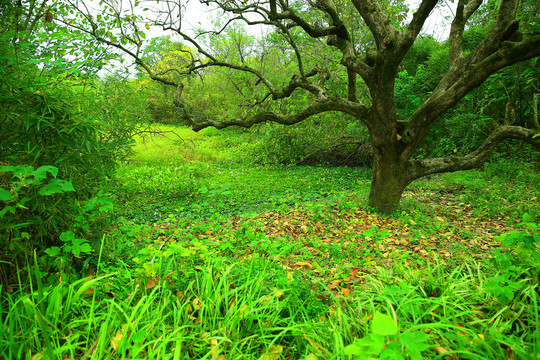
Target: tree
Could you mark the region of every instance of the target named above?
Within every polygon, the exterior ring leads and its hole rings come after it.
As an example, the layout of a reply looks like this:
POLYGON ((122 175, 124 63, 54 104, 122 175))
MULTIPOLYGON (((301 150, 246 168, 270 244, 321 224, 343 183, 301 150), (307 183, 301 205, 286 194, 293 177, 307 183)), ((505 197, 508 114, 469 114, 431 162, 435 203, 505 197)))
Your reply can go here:
POLYGON ((457 171, 480 167, 499 143, 508 138, 522 139, 540 149, 540 138, 534 130, 504 123, 497 127, 481 145, 466 155, 418 160, 414 155, 431 128, 441 116, 498 70, 540 55, 540 37, 534 17, 524 16, 532 4, 523 2, 528 8, 521 11, 521 19, 517 16, 520 0, 501 0, 496 7, 491 1, 480 22, 489 24, 489 28, 475 47, 464 51, 464 32, 482 4, 482 0, 458 0, 448 38, 449 66, 432 92, 404 119, 396 112, 395 83, 401 64, 418 37, 428 17, 440 1, 422 0, 406 24, 407 9, 402 3, 370 0, 336 0, 298 1, 276 0, 199 0, 204 4, 218 6, 228 17, 222 29, 209 34, 216 36, 233 21, 242 21, 249 25, 271 26, 286 45, 282 57, 284 63, 294 58, 295 72, 284 84, 244 59, 221 58, 198 37, 191 35, 182 28, 182 8, 168 1, 163 8, 145 13, 151 24, 173 32, 198 51, 199 56, 190 63, 187 73, 204 72, 216 67, 230 69, 251 75, 255 84, 264 87, 266 94, 255 91, 252 106, 240 116, 218 118, 194 114, 182 93, 185 83, 160 76, 144 65, 139 53, 143 45, 141 29, 136 28, 135 15, 124 15, 118 3, 105 1, 110 19, 99 21, 79 7, 86 22, 74 25, 80 30, 85 31, 100 41, 125 51, 156 80, 177 87, 175 103, 184 117, 196 131, 211 126, 221 129, 233 125, 247 127, 260 123, 273 122, 288 125, 300 122, 314 115, 329 112, 345 113, 364 123, 370 134, 373 153, 373 175, 368 204, 383 212, 395 210, 406 186, 413 181, 430 174, 457 171), (288 99, 299 93, 305 95, 285 112, 272 104, 288 99), (309 46, 313 46, 325 53, 324 61, 316 61, 316 56, 310 56, 309 46), (341 89, 328 85, 331 76, 346 78, 341 89), (111 24, 116 24, 118 36, 111 33, 111 24), (367 94, 358 90, 367 88, 367 94))

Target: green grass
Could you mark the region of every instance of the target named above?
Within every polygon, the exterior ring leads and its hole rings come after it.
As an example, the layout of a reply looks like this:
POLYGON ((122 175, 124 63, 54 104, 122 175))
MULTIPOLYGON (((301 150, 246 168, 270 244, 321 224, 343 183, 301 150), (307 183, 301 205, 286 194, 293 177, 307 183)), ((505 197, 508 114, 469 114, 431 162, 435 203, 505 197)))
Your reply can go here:
POLYGON ((170 166, 177 166, 194 162, 209 162, 216 163, 233 161, 234 157, 228 141, 214 128, 205 129, 199 132, 195 132, 189 128, 169 125, 159 125, 151 128, 150 132, 141 134, 135 138, 136 141, 134 147, 135 154, 129 161, 156 164, 160 164, 170 166))
POLYGON ((371 273, 351 276, 359 282, 346 297, 343 292, 327 290, 306 270, 288 271, 265 259, 257 258, 234 264, 216 261, 191 271, 187 280, 182 271, 189 269, 180 261, 174 261, 175 273, 166 275, 155 283, 143 282, 120 269, 114 273, 82 279, 69 284, 60 283, 32 293, 3 294, 2 306, 9 309, 2 318, 3 336, 0 340, 0 353, 6 358, 76 358, 165 359, 210 358, 221 355, 227 358, 274 359, 347 359, 345 349, 362 340, 381 341, 386 349, 373 349, 372 356, 385 351, 387 356, 409 355, 413 353, 400 345, 418 347, 426 358, 437 358, 442 349, 458 356, 473 359, 507 359, 508 352, 518 359, 527 359, 537 351, 538 295, 533 285, 525 284, 516 294, 515 301, 506 304, 498 301, 485 291, 486 275, 478 264, 457 267, 431 266, 419 271, 405 268, 379 269, 371 273), (395 333, 375 336, 373 314, 382 313, 398 325, 395 333), (398 353, 392 343, 400 343, 398 353), (418 339, 411 344, 411 337, 418 339))
POLYGON ((25 269, 33 283, 0 288, 0 355, 6 359, 228 359, 419 359, 442 359, 449 355, 467 359, 534 359, 540 348, 540 324, 538 302, 539 232, 538 175, 525 165, 513 180, 501 168, 501 161, 485 170, 441 175, 415 182, 407 189, 398 213, 383 217, 364 207, 369 189, 370 170, 351 168, 255 166, 241 156, 235 133, 199 132, 178 128, 176 132, 185 140, 157 136, 135 144, 136 156, 120 168, 116 179, 103 187, 114 196, 118 216, 92 257, 78 260, 88 277, 70 281, 68 265, 55 274, 45 273, 47 257, 41 257, 25 269))

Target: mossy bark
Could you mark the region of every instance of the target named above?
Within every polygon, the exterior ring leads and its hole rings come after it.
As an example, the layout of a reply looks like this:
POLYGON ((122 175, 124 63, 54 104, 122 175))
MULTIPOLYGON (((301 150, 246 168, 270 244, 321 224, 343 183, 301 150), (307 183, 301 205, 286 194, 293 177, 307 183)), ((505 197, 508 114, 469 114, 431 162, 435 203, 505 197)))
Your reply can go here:
POLYGON ((388 157, 380 156, 375 156, 374 159, 372 180, 368 203, 369 206, 375 208, 378 212, 385 213, 389 213, 397 209, 404 190, 408 183, 404 169, 399 163, 388 157))

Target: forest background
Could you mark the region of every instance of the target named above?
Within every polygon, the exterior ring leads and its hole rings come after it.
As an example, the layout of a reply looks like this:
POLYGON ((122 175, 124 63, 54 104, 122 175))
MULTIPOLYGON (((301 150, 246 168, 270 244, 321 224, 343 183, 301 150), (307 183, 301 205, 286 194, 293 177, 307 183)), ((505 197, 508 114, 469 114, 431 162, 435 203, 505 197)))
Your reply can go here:
MULTIPOLYGON (((240 118, 267 99, 253 75, 227 66, 192 69, 198 49, 193 44, 169 35, 145 39, 154 22, 145 21, 148 10, 119 9, 128 3, 111 3, 112 16, 83 11, 91 2, 29 1, 0 4, 0 104, 0 358, 209 358, 312 359, 347 358, 418 359, 423 358, 536 359, 540 348, 538 305, 540 158, 533 145, 538 133, 538 65, 535 57, 495 72, 438 119, 412 157, 417 160, 463 156, 481 147, 492 132, 505 123, 531 130, 530 143, 512 139, 497 145, 481 169, 426 177, 407 186, 398 208, 385 215, 368 206, 374 157, 370 130, 359 119, 333 111, 321 113, 289 126, 265 121, 252 126, 192 131, 193 121, 178 100, 178 88, 151 78, 164 73, 170 81, 181 81, 190 114, 200 114, 201 120, 240 118), (120 66, 130 45, 136 52, 136 70, 128 75, 120 66), (83 25, 89 14, 110 33, 94 34, 83 25), (103 76, 103 69, 114 63, 117 68, 103 76)), ((299 65, 292 45, 277 29, 256 37, 240 22, 228 22, 224 15, 213 23, 220 32, 198 31, 197 38, 214 57, 260 69, 271 82, 287 84, 299 65)), ((407 119, 428 99, 450 68, 450 42, 421 33, 398 67, 393 94, 398 118, 407 119)), ((307 62, 324 63, 332 76, 324 80, 324 90, 347 96, 348 73, 339 70, 339 55, 295 32, 294 40, 307 62)), ((471 53, 490 33, 500 8, 499 2, 485 2, 463 31, 462 51, 471 53)), ((310 91, 297 90, 267 108, 284 116, 310 103, 310 91)), ((538 3, 523 1, 519 8, 520 29, 525 35, 538 36, 538 3)), ((395 26, 405 26, 411 10, 402 2, 383 3, 395 26)), ((375 40, 365 23, 353 31, 366 46, 357 52, 368 54, 375 40)), ((312 7, 298 2, 296 10, 317 23, 312 7)), ((355 96, 369 100, 368 88, 359 81, 355 96)))

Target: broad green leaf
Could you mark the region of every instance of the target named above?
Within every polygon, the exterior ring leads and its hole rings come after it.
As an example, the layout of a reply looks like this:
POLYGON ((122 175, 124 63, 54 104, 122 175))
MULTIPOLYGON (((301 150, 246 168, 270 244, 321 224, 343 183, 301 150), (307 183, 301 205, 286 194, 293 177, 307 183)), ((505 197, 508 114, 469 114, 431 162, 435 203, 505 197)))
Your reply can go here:
POLYGON ((91 253, 93 250, 91 246, 87 241, 80 246, 80 251, 87 254, 91 253))
POLYGON ((75 191, 75 190, 71 182, 62 180, 62 184, 61 187, 64 192, 66 192, 75 191))
POLYGON ((369 336, 359 339, 344 348, 344 355, 354 355, 356 359, 369 359, 373 358, 369 355, 378 355, 384 349, 385 343, 384 337, 373 334, 370 334, 369 336))
POLYGON ((40 189, 38 193, 41 195, 46 196, 58 193, 63 193, 62 187, 60 183, 56 181, 52 181, 40 189))
POLYGON ((382 360, 405 360, 404 353, 403 355, 401 343, 400 344, 393 342, 389 342, 381 353, 379 358, 382 360))
POLYGON ((55 257, 59 255, 61 250, 59 247, 53 247, 46 249, 44 252, 50 256, 55 257))
POLYGON ((13 166, 0 166, 0 172, 13 172, 16 168, 13 166))
POLYGON ((8 191, 4 189, 0 188, 0 201, 2 201, 6 202, 12 200, 13 198, 9 191, 8 191))
POLYGON ((44 196, 51 195, 57 193, 62 193, 70 191, 74 191, 73 185, 69 182, 64 180, 58 179, 53 179, 46 185, 39 190, 39 194, 44 196))
MULTIPOLYGON (((9 167, 14 169, 10 170, 8 170, 13 172, 13 176, 17 178, 21 179, 26 176, 27 176, 28 173, 32 172, 34 168, 32 166, 26 165, 22 165, 14 167, 9 167)), ((1 168, 0 170, 1 172, 1 168)))
POLYGON ((393 318, 385 314, 379 312, 375 312, 372 322, 372 332, 378 335, 387 336, 396 335, 398 330, 397 325, 393 318))
POLYGON ((366 237, 372 237, 374 233, 372 230, 367 230, 362 233, 362 235, 366 237))
POLYGON ((72 242, 75 238, 75 234, 71 231, 65 231, 67 232, 63 232, 60 236, 60 240, 64 242, 72 242))
POLYGON ((17 207, 11 206, 5 206, 4 208, 0 210, 0 218, 2 218, 6 213, 10 212, 11 214, 15 214, 16 208, 17 207))
POLYGON ((55 179, 59 171, 57 167, 48 165, 44 165, 46 166, 41 166, 35 171, 49 172, 55 179))
POLYGON ((418 331, 414 332, 405 333, 401 334, 399 338, 400 342, 406 349, 409 353, 411 359, 415 360, 419 360, 423 359, 421 352, 427 350, 430 346, 426 342, 429 337, 426 333, 418 331))

